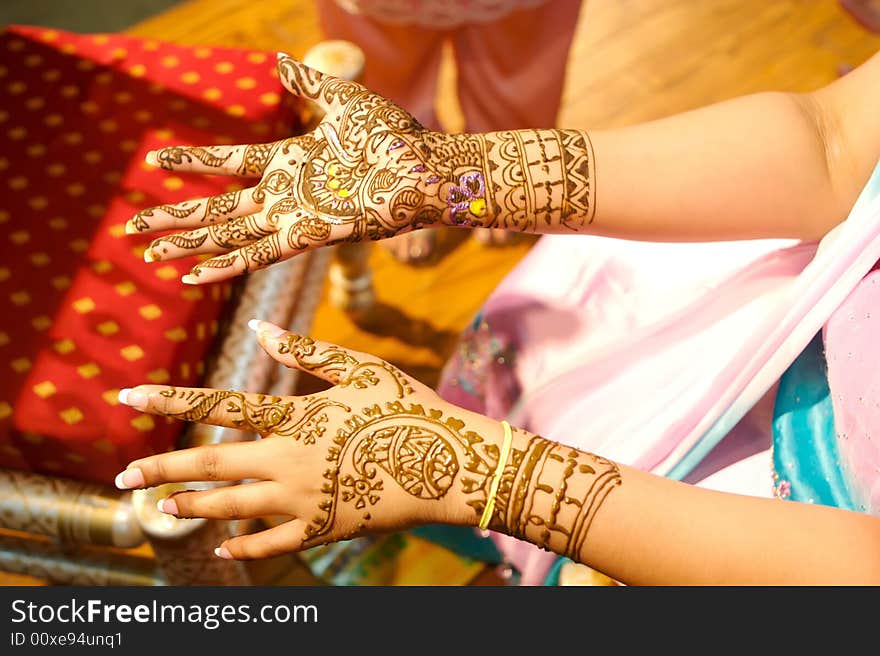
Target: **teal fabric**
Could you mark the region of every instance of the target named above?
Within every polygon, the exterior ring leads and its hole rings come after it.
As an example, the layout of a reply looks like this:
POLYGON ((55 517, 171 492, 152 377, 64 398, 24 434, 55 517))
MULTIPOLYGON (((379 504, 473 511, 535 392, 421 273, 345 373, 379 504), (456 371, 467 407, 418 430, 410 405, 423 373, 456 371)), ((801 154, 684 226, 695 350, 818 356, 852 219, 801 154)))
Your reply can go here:
POLYGON ((841 470, 837 448, 834 419, 821 333, 819 333, 780 378, 773 417, 773 456, 777 495, 792 500, 857 510, 854 498, 841 470))

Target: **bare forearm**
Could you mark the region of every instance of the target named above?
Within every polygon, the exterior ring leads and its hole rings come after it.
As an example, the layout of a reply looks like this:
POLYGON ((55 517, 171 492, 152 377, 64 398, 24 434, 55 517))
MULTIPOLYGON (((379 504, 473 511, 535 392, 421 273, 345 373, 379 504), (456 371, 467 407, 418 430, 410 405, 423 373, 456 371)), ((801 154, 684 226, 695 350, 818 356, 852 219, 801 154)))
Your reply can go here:
POLYGON ((478 225, 541 233, 587 233, 641 240, 694 241, 779 237, 818 240, 846 216, 880 156, 880 124, 875 115, 880 96, 880 62, 878 55, 842 80, 811 94, 763 93, 746 96, 652 122, 610 131, 524 130, 449 136, 428 134, 424 145, 438 175, 428 177, 444 223, 452 225, 478 225))

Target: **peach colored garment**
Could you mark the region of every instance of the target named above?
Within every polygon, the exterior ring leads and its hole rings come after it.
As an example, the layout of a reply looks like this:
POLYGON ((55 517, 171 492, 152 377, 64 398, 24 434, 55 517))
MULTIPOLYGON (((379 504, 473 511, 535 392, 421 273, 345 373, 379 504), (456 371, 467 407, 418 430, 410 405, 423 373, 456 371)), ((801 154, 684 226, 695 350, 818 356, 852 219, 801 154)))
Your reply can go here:
MULTIPOLYGON (((560 0, 510 12, 488 22, 482 22, 463 14, 467 21, 452 28, 425 23, 405 25, 347 12, 333 0, 316 0, 325 38, 350 40, 364 51, 366 59, 364 82, 367 87, 397 102, 430 129, 440 128, 434 109, 443 41, 451 41, 457 68, 457 93, 468 132, 482 132, 506 129, 554 127, 561 100, 570 46, 578 20, 581 0, 560 0)), ((370 3, 366 0, 357 4, 365 7, 370 3)))

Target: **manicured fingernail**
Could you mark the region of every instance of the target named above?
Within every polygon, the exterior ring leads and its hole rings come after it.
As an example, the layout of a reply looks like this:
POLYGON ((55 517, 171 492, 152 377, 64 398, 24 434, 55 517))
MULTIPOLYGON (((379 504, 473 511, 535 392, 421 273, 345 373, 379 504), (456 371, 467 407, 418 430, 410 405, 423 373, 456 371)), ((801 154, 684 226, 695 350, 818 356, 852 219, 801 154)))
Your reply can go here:
POLYGON ((143 256, 145 263, 149 263, 159 260, 158 256, 148 247, 144 252, 143 256))
POLYGON ((131 468, 119 473, 115 478, 114 482, 116 487, 123 490, 144 487, 145 480, 142 471, 138 468, 131 468))
POLYGON ((118 393, 118 399, 120 403, 124 404, 137 409, 142 410, 146 409, 148 402, 148 395, 143 392, 128 388, 123 388, 118 393))
POLYGON ((157 151, 149 151, 145 157, 145 162, 153 166, 158 166, 159 164, 157 153, 157 151))
POLYGON ((199 283, 195 275, 189 274, 185 274, 181 279, 182 283, 190 285, 195 285, 199 283))
POLYGON ((229 560, 233 558, 232 554, 231 554, 227 548, 223 547, 218 547, 214 549, 214 555, 220 558, 229 560))
POLYGON ((126 222, 124 229, 126 234, 135 234, 138 232, 132 220, 126 222))
POLYGON ((278 337, 287 332, 286 330, 272 323, 260 320, 253 319, 248 322, 248 327, 259 334, 262 333, 271 338, 278 337))
POLYGON ((276 54, 277 59, 280 60, 288 56, 286 53, 278 51, 276 54))
POLYGON ((157 503, 157 509, 161 512, 167 514, 174 515, 178 515, 178 508, 176 503, 173 498, 168 498, 160 499, 157 503))

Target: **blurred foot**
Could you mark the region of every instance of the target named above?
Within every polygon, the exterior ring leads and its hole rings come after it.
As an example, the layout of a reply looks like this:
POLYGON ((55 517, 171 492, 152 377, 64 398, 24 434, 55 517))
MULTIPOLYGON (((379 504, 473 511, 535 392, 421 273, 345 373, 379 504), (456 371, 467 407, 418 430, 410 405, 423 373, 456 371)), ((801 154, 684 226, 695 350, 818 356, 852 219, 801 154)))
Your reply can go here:
POLYGON ((474 230, 474 237, 484 245, 495 246, 505 245, 513 242, 516 236, 515 232, 500 229, 488 228, 478 228, 474 230))
POLYGON ((436 229, 420 229, 393 237, 379 242, 396 260, 406 263, 421 263, 429 259, 433 253, 436 245, 436 229))

